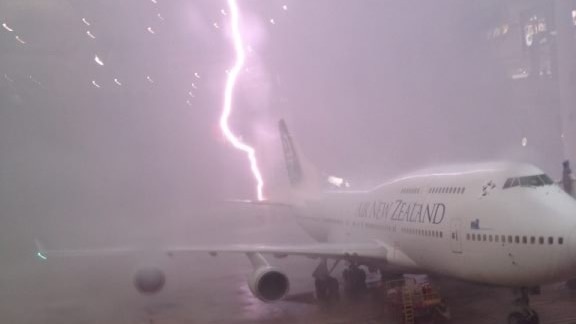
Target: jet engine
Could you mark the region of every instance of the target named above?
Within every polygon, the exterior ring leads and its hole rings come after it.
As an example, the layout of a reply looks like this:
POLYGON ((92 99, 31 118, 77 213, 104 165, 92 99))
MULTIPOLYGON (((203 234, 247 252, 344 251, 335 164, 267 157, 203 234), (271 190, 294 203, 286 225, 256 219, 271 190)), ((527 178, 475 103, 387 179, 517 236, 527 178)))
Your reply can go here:
POLYGON ((140 293, 145 294, 153 294, 157 293, 164 287, 166 280, 165 275, 163 271, 157 268, 153 267, 145 267, 147 268, 142 268, 136 271, 133 282, 136 288, 140 293))
POLYGON ((256 268, 248 280, 248 285, 253 295, 262 301, 267 302, 273 302, 281 299, 289 292, 289 281, 286 275, 273 267, 267 266, 256 268))

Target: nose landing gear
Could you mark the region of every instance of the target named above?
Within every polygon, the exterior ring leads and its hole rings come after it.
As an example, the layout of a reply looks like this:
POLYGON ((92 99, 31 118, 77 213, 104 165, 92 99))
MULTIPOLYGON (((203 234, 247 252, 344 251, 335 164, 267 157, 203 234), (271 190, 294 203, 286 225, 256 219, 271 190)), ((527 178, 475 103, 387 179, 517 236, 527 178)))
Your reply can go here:
POLYGON ((531 308, 529 302, 529 291, 525 288, 520 288, 520 297, 514 301, 514 310, 509 314, 508 319, 508 324, 540 324, 539 317, 536 311, 531 308))

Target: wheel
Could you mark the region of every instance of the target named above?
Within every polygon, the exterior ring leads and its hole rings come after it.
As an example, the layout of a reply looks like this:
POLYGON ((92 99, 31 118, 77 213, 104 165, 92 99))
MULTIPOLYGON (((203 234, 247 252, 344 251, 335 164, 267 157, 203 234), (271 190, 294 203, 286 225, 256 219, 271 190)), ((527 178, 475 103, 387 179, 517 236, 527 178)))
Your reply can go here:
POLYGON ((333 277, 328 277, 327 282, 327 286, 328 298, 331 302, 335 302, 340 300, 339 283, 337 279, 333 277))
POLYGON ((338 280, 332 277, 326 277, 328 278, 318 279, 315 280, 315 286, 316 296, 317 300, 323 303, 331 303, 339 300, 340 295, 339 294, 339 285, 338 280))
POLYGON ((344 270, 343 275, 345 286, 345 292, 350 296, 354 297, 367 290, 366 281, 366 274, 364 270, 360 268, 356 267, 352 267, 344 270))
POLYGON ((530 324, 540 324, 539 318, 538 314, 534 311, 532 311, 532 317, 529 321, 530 324))
POLYGON ((508 324, 528 324, 525 320, 523 315, 520 313, 516 312, 511 314, 508 316, 508 324))
POLYGON ((566 286, 571 290, 576 290, 576 279, 571 279, 566 282, 566 286))
POLYGON ((538 314, 534 311, 530 309, 525 313, 515 312, 509 315, 508 320, 508 324, 539 324, 539 318, 538 314))
POLYGON ((434 323, 449 323, 451 319, 451 315, 450 311, 448 307, 445 303, 442 303, 433 309, 433 313, 434 323))

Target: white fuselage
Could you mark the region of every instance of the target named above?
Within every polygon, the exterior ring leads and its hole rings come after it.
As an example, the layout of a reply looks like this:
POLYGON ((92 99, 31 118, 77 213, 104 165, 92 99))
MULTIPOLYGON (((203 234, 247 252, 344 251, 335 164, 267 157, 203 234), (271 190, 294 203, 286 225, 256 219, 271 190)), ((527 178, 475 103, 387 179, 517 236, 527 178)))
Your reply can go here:
POLYGON ((381 242, 390 248, 388 259, 393 260, 396 255, 403 255, 413 262, 412 266, 408 262, 406 271, 421 271, 441 274, 465 280, 504 286, 534 286, 576 277, 576 200, 566 194, 556 185, 516 185, 505 188, 507 182, 525 180, 544 173, 532 165, 508 163, 493 163, 452 167, 441 170, 419 172, 382 185, 373 190, 358 192, 328 192, 302 201, 297 211, 298 219, 305 230, 318 241, 348 243, 381 242))

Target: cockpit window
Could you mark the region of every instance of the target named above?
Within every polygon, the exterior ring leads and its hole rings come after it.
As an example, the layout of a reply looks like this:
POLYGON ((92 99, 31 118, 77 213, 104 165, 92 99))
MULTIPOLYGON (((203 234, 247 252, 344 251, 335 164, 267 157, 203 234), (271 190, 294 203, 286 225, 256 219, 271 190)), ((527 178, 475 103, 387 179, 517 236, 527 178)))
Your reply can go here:
POLYGON ((531 187, 542 186, 545 184, 539 176, 529 176, 527 177, 521 177, 520 179, 520 183, 522 187, 531 187))
POLYGON ((554 182, 550 177, 545 174, 543 174, 539 176, 541 178, 545 185, 550 185, 554 184, 554 182))
POLYGON ((508 178, 504 184, 503 189, 519 186, 526 187, 536 187, 554 184, 553 180, 545 174, 540 174, 542 175, 537 175, 529 176, 514 178, 508 178))
POLYGON ((507 179, 504 185, 503 189, 511 188, 512 187, 519 186, 520 184, 519 178, 510 178, 508 179, 507 179))

